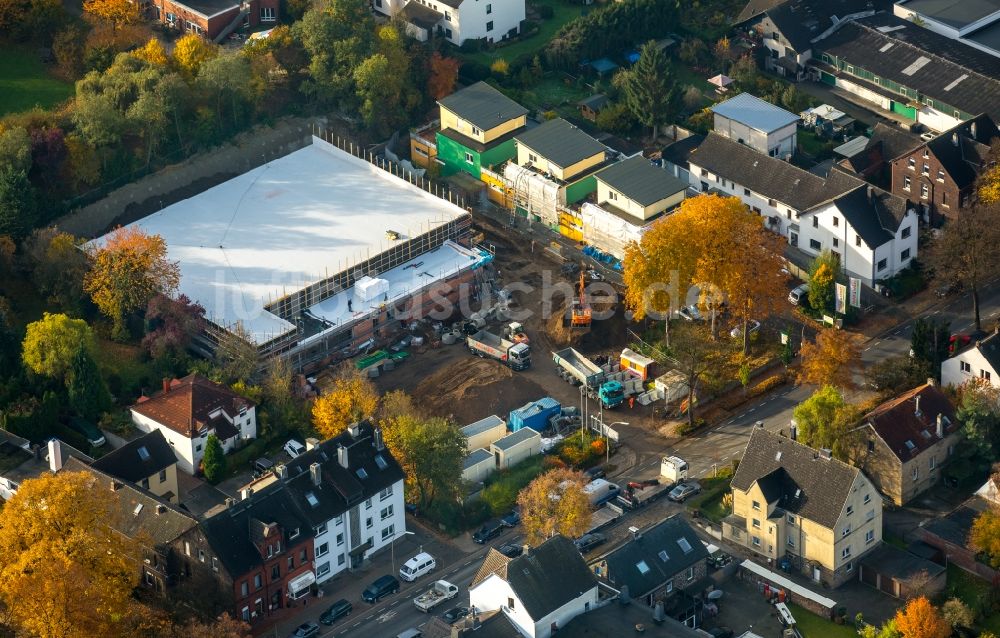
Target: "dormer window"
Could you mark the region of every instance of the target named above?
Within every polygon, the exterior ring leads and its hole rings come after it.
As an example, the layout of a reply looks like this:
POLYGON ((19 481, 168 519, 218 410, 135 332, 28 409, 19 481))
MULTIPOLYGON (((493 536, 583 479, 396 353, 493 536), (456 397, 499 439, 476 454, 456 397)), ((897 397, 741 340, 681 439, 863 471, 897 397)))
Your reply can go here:
POLYGON ((267 548, 267 557, 269 558, 273 557, 274 553, 273 545, 269 544, 267 548))
POLYGON ((294 539, 299 536, 300 532, 300 528, 296 528, 290 533, 289 537, 290 539, 294 539))

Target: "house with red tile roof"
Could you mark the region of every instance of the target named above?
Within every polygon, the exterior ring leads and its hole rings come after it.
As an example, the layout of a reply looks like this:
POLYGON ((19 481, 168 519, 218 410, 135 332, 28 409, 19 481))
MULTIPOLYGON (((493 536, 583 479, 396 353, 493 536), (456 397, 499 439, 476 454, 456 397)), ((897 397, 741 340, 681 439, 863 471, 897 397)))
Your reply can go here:
POLYGON ((953 404, 932 379, 925 384, 883 403, 864 416, 858 432, 859 438, 851 457, 855 465, 866 473, 881 493, 897 505, 903 505, 937 483, 959 440, 959 426, 953 404))
POLYGON ((195 373, 180 379, 164 379, 162 391, 151 397, 142 396, 130 409, 133 423, 142 432, 160 431, 170 445, 177 460, 178 468, 190 474, 198 474, 208 436, 213 433, 220 441, 224 451, 228 452, 243 445, 257 435, 255 403, 226 387, 195 373))

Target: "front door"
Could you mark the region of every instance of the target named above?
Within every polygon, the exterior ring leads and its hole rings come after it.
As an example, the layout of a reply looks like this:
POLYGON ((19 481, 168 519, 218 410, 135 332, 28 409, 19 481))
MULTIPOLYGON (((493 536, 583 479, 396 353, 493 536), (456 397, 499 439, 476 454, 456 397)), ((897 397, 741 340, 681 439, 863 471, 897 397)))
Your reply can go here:
POLYGON ((791 246, 795 247, 796 245, 797 247, 798 238, 798 234, 795 232, 790 232, 789 242, 791 246))
POLYGON ((821 571, 818 567, 814 567, 813 570, 813 580, 817 583, 821 581, 821 571))

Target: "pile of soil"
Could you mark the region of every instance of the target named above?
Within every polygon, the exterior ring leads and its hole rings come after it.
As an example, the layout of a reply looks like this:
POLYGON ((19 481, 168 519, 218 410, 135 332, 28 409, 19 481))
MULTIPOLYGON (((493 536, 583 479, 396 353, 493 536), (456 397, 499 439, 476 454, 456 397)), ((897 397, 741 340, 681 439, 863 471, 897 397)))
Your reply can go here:
POLYGON ((509 411, 547 394, 539 385, 495 361, 470 356, 443 367, 422 381, 415 389, 412 395, 420 407, 430 414, 452 417, 460 426, 471 423, 495 413, 505 420, 509 411))

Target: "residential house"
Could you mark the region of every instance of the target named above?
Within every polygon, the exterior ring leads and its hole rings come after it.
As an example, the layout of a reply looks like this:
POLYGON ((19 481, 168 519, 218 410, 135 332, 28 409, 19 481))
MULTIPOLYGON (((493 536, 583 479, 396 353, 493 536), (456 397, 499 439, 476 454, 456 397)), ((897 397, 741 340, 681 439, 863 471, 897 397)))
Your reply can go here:
POLYGON ((126 482, 134 484, 173 504, 178 504, 177 460, 172 449, 161 431, 154 430, 131 441, 96 460, 91 465, 95 469, 126 482))
POLYGON ((442 166, 444 176, 463 171, 478 179, 482 168, 496 166, 516 156, 514 137, 526 129, 528 110, 484 82, 478 82, 438 101, 441 127, 436 136, 437 160, 442 166))
POLYGON ((140 5, 149 17, 179 32, 197 34, 215 42, 219 43, 238 29, 251 30, 261 25, 274 25, 278 22, 279 6, 278 0, 141 0, 140 5))
POLYGON ((315 566, 315 583, 320 584, 345 571, 360 568, 369 557, 390 545, 395 538, 405 534, 404 473, 383 442, 380 429, 366 422, 353 425, 337 436, 322 442, 307 439, 307 451, 287 464, 277 466, 275 472, 242 488, 239 493, 245 498, 279 488, 285 491, 309 529, 315 566))
POLYGON ((113 507, 110 525, 124 537, 139 544, 142 554, 140 583, 161 595, 170 595, 209 613, 219 613, 217 593, 214 584, 220 565, 217 555, 213 553, 195 517, 130 481, 124 481, 108 473, 99 470, 72 455, 59 469, 72 472, 86 472, 94 476, 99 487, 110 491, 113 507))
POLYGON ((796 152, 797 142, 797 127, 800 120, 799 116, 748 93, 742 93, 711 107, 714 117, 713 130, 719 135, 746 145, 759 152, 774 157, 788 159, 796 152))
POLYGON ((917 256, 918 221, 916 212, 908 208, 905 200, 871 185, 835 166, 825 178, 778 159, 762 154, 712 131, 689 157, 689 177, 693 189, 738 197, 755 212, 765 217, 767 227, 785 238, 809 259, 828 249, 838 256, 845 275, 858 278, 867 286, 891 277, 908 267, 917 256))
POLYGON ((835 587, 856 577, 855 563, 880 545, 882 540, 882 501, 876 488, 861 470, 831 457, 829 450, 817 450, 755 426, 732 482, 733 514, 723 520, 723 538, 746 548, 770 563, 801 572, 813 580, 835 587))
POLYGON ((651 607, 679 592, 695 585, 706 575, 707 549, 682 515, 675 514, 641 532, 634 527, 633 537, 589 565, 600 581, 620 592, 626 586, 630 597, 651 607))
POLYGON ((929 221, 956 217, 959 211, 965 207, 978 177, 991 160, 992 150, 991 145, 1000 134, 993 120, 987 115, 981 115, 962 122, 906 153, 902 154, 891 161, 892 192, 920 207, 923 217, 929 221))
POLYGON ((511 559, 491 548, 470 587, 470 606, 481 612, 500 610, 527 638, 549 638, 574 618, 595 608, 598 602, 598 582, 571 540, 557 534, 535 548, 526 547, 521 557, 511 559))
POLYGON ((941 371, 942 385, 957 388, 971 381, 986 383, 995 388, 1000 387, 1000 333, 995 329, 992 334, 976 341, 942 362, 941 371))
POLYGON ((375 11, 389 17, 400 17, 406 25, 407 33, 422 42, 435 36, 442 37, 458 47, 468 40, 481 40, 487 43, 498 42, 517 35, 526 16, 525 0, 492 0, 488 2, 477 0, 464 1, 460 0, 372 0, 372 6, 375 11))
POLYGON ((580 207, 581 235, 585 242, 620 259, 624 256, 625 246, 631 241, 639 241, 648 226, 661 216, 677 207, 684 198, 689 184, 654 166, 640 154, 621 161, 597 172, 594 177, 597 185, 595 203, 586 202, 580 207))
POLYGON ((255 403, 237 393, 194 372, 182 379, 164 380, 162 391, 152 397, 142 396, 131 408, 132 421, 139 430, 147 433, 159 429, 173 450, 181 470, 190 474, 199 473, 207 437, 213 433, 219 440, 225 452, 229 452, 257 436, 255 403))
POLYGON ((6 501, 15 494, 24 480, 36 478, 47 472, 56 472, 73 456, 87 463, 92 461, 91 457, 57 438, 50 439, 45 446, 33 445, 27 440, 0 428, 0 500, 6 501))
MULTIPOLYGON (((315 580, 313 546, 314 529, 300 510, 288 489, 280 483, 271 488, 250 494, 243 500, 230 499, 200 523, 213 555, 213 569, 217 569, 218 587, 228 598, 230 611, 235 617, 254 625, 286 608, 296 606, 296 601, 308 595, 315 580)), ((203 561, 203 553, 199 548, 198 559, 203 561)))
POLYGON ((865 102, 938 132, 949 130, 959 123, 984 113, 996 119, 1000 114, 1000 59, 967 45, 936 33, 889 13, 879 13, 847 22, 831 32, 816 39, 810 64, 821 82, 851 93, 865 102))
POLYGON ((942 467, 947 463, 960 439, 960 427, 950 400, 931 378, 927 383, 883 403, 864 416, 859 431, 859 443, 851 455, 853 462, 869 476, 880 492, 897 505, 903 505, 939 482, 942 467))
POLYGON ((694 134, 666 146, 661 153, 661 166, 673 176, 690 183, 689 170, 689 160, 692 153, 705 139, 704 135, 694 134))

